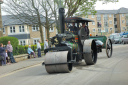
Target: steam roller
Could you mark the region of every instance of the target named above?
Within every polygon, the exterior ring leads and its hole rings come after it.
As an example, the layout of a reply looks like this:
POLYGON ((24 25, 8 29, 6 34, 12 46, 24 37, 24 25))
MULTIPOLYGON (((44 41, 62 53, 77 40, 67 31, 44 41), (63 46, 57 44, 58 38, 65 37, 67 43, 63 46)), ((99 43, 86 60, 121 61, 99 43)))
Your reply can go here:
POLYGON ((111 40, 109 39, 104 40, 106 41, 105 43, 100 40, 98 40, 98 37, 89 37, 89 33, 84 29, 86 28, 80 27, 80 23, 86 23, 87 28, 88 26, 88 22, 93 22, 93 20, 81 18, 82 17, 74 17, 64 18, 64 8, 60 8, 59 10, 60 28, 61 32, 60 34, 56 34, 56 36, 52 37, 50 40, 51 43, 50 48, 45 49, 44 51, 45 55, 45 59, 43 65, 45 65, 45 68, 46 70, 49 74, 54 73, 67 73, 71 72, 73 67, 74 63, 79 63, 83 60, 84 60, 86 65, 94 65, 97 61, 97 53, 102 52, 102 48, 105 48, 103 47, 105 44, 107 56, 110 58, 112 55, 112 47, 111 40), (69 25, 73 23, 75 23, 75 27, 69 25), (71 27, 73 28, 70 28, 71 27))

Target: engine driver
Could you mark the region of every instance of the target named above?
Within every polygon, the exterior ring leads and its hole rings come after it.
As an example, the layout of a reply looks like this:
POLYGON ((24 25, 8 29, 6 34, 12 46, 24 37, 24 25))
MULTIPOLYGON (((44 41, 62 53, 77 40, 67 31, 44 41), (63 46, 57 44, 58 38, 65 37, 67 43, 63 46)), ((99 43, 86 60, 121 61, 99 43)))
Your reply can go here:
POLYGON ((72 23, 72 26, 69 27, 70 31, 74 34, 77 35, 77 26, 76 28, 75 23, 72 23))

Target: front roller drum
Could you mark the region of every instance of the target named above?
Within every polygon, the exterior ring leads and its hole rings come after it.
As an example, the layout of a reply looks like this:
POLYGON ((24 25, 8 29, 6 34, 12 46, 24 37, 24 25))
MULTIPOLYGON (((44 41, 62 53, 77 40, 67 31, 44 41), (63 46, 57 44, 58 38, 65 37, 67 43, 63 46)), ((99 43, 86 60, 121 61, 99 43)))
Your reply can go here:
POLYGON ((58 52, 48 52, 45 56, 45 67, 47 72, 50 73, 67 73, 71 71, 72 69, 72 63, 68 63, 70 58, 68 57, 70 57, 68 51, 60 51, 58 52))
POLYGON ((84 55, 83 53, 84 59, 87 65, 92 65, 96 63, 97 59, 97 51, 96 42, 94 40, 90 39, 84 41, 83 49, 84 55))

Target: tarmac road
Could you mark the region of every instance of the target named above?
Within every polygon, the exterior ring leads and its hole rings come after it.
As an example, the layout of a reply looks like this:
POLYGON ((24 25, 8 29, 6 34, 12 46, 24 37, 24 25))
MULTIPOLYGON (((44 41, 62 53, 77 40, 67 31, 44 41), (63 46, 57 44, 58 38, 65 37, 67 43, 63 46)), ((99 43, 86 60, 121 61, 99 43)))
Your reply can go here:
MULTIPOLYGON (((99 54, 98 55, 98 59, 96 64, 94 65, 87 66, 84 61, 78 64, 75 64, 71 73, 64 73, 48 74, 45 70, 45 66, 42 66, 41 63, 39 63, 29 66, 28 67, 16 70, 10 72, 9 69, 13 70, 10 68, 5 71, 4 75, 1 74, 0 76, 0 85, 128 85, 128 49, 128 45, 114 45, 114 50, 112 58, 107 58, 105 51, 104 49, 103 52, 99 54)), ((21 62, 18 62, 19 66, 25 61, 21 62)), ((13 64, 9 66, 14 66, 17 64, 13 64)), ((4 68, 4 70, 6 66, 4 67, 0 67, 0 69, 4 68)), ((43 62, 43 58, 40 58, 42 61, 43 62)), ((32 60, 34 62, 32 58, 30 61, 32 60)), ((2 71, 3 73, 3 70, 2 71)), ((1 70, 0 72, 1 73, 1 70)))

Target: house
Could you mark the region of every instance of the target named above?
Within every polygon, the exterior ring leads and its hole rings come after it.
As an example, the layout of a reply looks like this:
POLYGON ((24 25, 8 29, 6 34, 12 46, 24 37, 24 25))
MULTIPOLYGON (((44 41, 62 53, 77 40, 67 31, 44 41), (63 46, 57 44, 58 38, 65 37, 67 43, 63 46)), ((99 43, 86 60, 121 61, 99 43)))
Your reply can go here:
MULTIPOLYGON (((90 32, 93 36, 98 35, 104 34, 105 35, 113 33, 117 33, 124 32, 128 31, 128 8, 125 8, 123 7, 117 10, 95 10, 98 12, 94 15, 93 15, 89 12, 88 11, 88 15, 81 16, 84 18, 88 18, 92 20, 94 20, 94 22, 89 22, 89 26, 90 32)), ((77 15, 79 15, 78 13, 77 15)))
MULTIPOLYGON (((33 23, 27 20, 24 19, 26 18, 22 18, 22 20, 15 18, 16 17, 19 15, 14 16, 12 15, 5 15, 3 16, 2 16, 3 32, 3 36, 10 36, 18 38, 19 42, 19 45, 23 45, 36 44, 38 40, 41 40, 39 28, 40 27, 36 24, 38 23, 33 23)), ((53 23, 49 31, 50 33, 50 37, 52 37, 56 35, 57 33, 57 31, 54 25, 53 23)), ((47 32, 44 26, 42 26, 43 35, 44 41, 47 37, 47 32)), ((41 16, 41 22, 44 23, 45 21, 45 17, 43 16, 41 16)))

